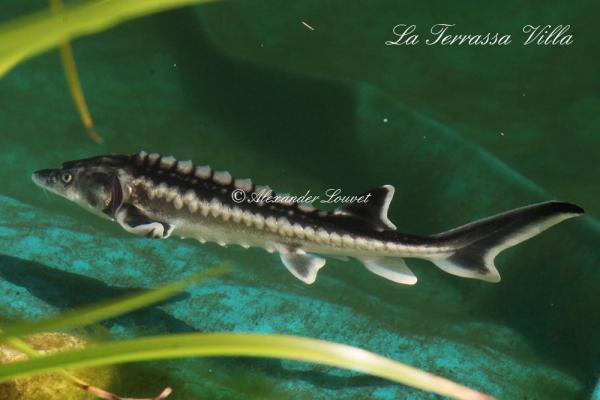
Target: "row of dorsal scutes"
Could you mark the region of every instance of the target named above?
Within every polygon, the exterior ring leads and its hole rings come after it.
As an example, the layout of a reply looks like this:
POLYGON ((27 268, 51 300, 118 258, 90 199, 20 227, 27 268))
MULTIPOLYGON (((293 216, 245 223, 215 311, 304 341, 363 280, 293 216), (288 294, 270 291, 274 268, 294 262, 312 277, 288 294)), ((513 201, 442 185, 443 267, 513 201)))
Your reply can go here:
POLYGON ((157 153, 148 153, 142 151, 137 154, 135 161, 137 165, 141 166, 145 165, 151 167, 162 168, 160 169, 171 171, 174 167, 177 172, 183 175, 188 175, 192 174, 196 177, 203 180, 211 179, 216 183, 223 186, 228 186, 233 185, 234 188, 249 193, 255 191, 269 195, 273 191, 267 186, 255 186, 250 178, 238 179, 234 179, 228 171, 213 171, 209 165, 195 166, 191 160, 179 161, 172 156, 161 156, 157 153))
MULTIPOLYGON (((137 165, 142 166, 157 167, 168 171, 172 170, 174 166, 177 172, 184 175, 189 175, 193 173, 195 177, 204 180, 212 179, 214 182, 223 186, 231 186, 233 183, 233 188, 244 191, 246 193, 255 193, 258 197, 248 200, 253 200, 262 205, 265 199, 276 194, 269 186, 257 185, 255 186, 250 178, 238 179, 234 179, 228 171, 213 171, 209 165, 195 166, 191 160, 181 161, 176 160, 173 156, 161 156, 157 153, 148 153, 141 151, 136 157, 135 161, 137 165)), ((281 193, 276 195, 277 200, 275 203, 283 205, 290 206, 295 203, 289 200, 292 196, 286 193, 281 193)), ((309 203, 297 203, 298 209, 303 212, 310 213, 317 210, 309 203)))

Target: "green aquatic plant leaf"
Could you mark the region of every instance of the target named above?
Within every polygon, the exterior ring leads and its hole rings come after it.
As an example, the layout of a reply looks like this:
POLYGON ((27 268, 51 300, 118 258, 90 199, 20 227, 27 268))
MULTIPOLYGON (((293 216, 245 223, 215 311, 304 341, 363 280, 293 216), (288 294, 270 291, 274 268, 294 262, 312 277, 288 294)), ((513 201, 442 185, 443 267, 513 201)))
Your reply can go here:
MULTIPOLYGON (((229 264, 225 263, 219 266, 206 270, 187 278, 168 284, 156 289, 110 301, 105 303, 83 308, 72 312, 64 313, 58 317, 48 320, 31 323, 25 323, 12 326, 6 331, 0 330, 0 341, 5 342, 12 347, 27 355, 30 359, 38 359, 43 356, 18 337, 29 335, 45 331, 74 328, 91 324, 98 321, 124 314, 160 301, 173 296, 180 292, 187 286, 225 273, 229 268, 229 264)), ((59 367, 55 370, 64 378, 83 390, 88 392, 97 397, 116 400, 122 398, 79 379, 72 374, 59 367)), ((168 397, 173 389, 167 386, 155 399, 162 399, 168 397)))
POLYGON ((310 362, 336 367, 355 370, 424 390, 457 399, 493 399, 490 396, 418 369, 358 348, 342 344, 301 337, 271 334, 227 333, 203 333, 170 335, 142 338, 101 344, 81 350, 67 352, 0 367, 0 383, 16 378, 50 372, 65 368, 78 368, 150 360, 191 357, 239 356, 250 357, 262 357, 310 362))
POLYGON ((305 361, 364 372, 410 386, 459 399, 491 399, 491 397, 448 380, 364 350, 346 345, 314 339, 295 336, 229 333, 168 335, 99 344, 80 351, 67 352, 46 357, 42 357, 26 346, 18 337, 45 331, 62 330, 88 325, 101 320, 117 316, 165 299, 177 293, 190 284, 220 275, 230 268, 226 263, 187 278, 144 293, 65 313, 55 318, 38 322, 15 325, 0 333, 0 341, 6 342, 30 356, 31 360, 0 367, 0 382, 27 376, 62 370, 65 378, 72 379, 63 369, 114 364, 128 362, 183 357, 235 356, 264 357, 305 361))
MULTIPOLYGON (((172 388, 167 387, 157 396, 151 399, 145 398, 128 398, 126 399, 91 384, 75 376, 74 374, 63 369, 59 369, 57 373, 78 388, 98 398, 110 400, 161 400, 167 398, 172 392, 172 388)), ((42 355, 25 341, 19 338, 9 338, 6 341, 11 347, 26 355, 28 358, 33 359, 43 357, 42 355)), ((56 394, 56 399, 60 396, 57 392, 56 394)))
POLYGON ((29 58, 60 45, 66 41, 82 36, 99 32, 131 19, 173 8, 194 4, 211 2, 216 0, 105 0, 101 1, 88 1, 56 11, 46 10, 21 18, 10 21, 0 26, 0 77, 4 75, 19 63, 29 58))
MULTIPOLYGON (((97 133, 86 102, 76 65, 72 47, 70 41, 65 41, 60 44, 59 49, 62 67, 75 105, 79 113, 83 124, 90 139, 99 144, 103 143, 103 138, 97 133)), ((50 0, 50 9, 56 12, 60 12, 64 8, 62 0, 50 0)))
POLYGON ((0 341, 7 342, 12 338, 35 334, 36 333, 71 329, 92 324, 96 322, 121 315, 164 300, 179 293, 188 286, 215 277, 220 276, 231 268, 227 262, 181 280, 167 284, 159 288, 132 295, 126 296, 99 304, 64 313, 57 317, 39 321, 16 324, 5 329, 0 335, 0 341))
MULTIPOLYGON (((125 399, 94 385, 80 379, 73 374, 63 369, 59 369, 57 373, 77 387, 85 392, 89 393, 95 397, 103 399, 116 400, 161 400, 168 397, 172 392, 172 388, 167 387, 157 396, 151 399, 145 398, 129 398, 125 399)), ((9 338, 6 341, 11 347, 26 355, 29 359, 34 359, 42 357, 42 355, 26 342, 19 338, 9 338)), ((59 395, 57 392, 57 399, 59 395)))
MULTIPOLYGON (((99 144, 103 143, 103 138, 97 133, 86 102, 76 65, 73 53, 72 47, 69 41, 65 41, 60 44, 59 50, 61 61, 65 75, 73 100, 90 139, 99 144)), ((51 10, 57 12, 63 9, 63 5, 62 0, 50 0, 51 10)))

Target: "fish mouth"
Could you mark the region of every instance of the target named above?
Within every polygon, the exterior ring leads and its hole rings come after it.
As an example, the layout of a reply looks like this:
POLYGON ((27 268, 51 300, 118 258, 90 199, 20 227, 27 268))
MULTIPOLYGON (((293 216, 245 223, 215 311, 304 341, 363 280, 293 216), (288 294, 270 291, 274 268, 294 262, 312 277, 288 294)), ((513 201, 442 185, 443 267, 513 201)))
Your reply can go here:
POLYGON ((32 181, 38 186, 44 189, 51 189, 53 185, 57 182, 56 170, 52 169, 46 169, 44 170, 35 171, 32 175, 32 181))

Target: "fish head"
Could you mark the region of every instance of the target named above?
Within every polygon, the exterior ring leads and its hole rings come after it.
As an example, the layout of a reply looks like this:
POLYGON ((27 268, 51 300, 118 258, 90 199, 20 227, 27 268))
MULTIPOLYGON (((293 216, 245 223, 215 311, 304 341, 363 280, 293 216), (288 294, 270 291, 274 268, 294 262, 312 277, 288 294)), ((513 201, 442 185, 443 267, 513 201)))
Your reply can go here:
POLYGON ((32 180, 38 186, 71 201, 96 214, 111 218, 124 201, 124 192, 120 177, 129 157, 123 156, 99 156, 87 159, 65 162, 61 168, 39 170, 32 174, 32 180))

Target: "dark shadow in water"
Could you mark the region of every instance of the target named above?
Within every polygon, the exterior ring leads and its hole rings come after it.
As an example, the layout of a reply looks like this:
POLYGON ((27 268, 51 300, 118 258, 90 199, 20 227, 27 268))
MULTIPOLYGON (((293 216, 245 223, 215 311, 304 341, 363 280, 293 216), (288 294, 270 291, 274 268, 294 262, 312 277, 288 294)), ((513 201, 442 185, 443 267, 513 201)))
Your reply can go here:
POLYGON ((556 253, 557 262, 553 264, 554 257, 546 257, 547 261, 539 261, 531 256, 533 267, 525 271, 515 268, 506 270, 502 277, 512 285, 499 285, 494 288, 494 292, 474 315, 484 318, 493 318, 516 330, 525 337, 531 346, 559 371, 563 371, 577 378, 584 384, 586 395, 581 398, 591 398, 591 394, 598 383, 598 372, 600 368, 600 349, 597 345, 598 341, 599 323, 598 302, 593 300, 598 298, 598 289, 594 284, 592 268, 597 267, 598 263, 590 262, 577 265, 563 261, 575 276, 589 276, 588 283, 578 277, 572 280, 575 284, 569 285, 560 261, 567 260, 568 255, 559 248, 545 250, 556 253))
MULTIPOLYGON (((48 304, 61 310, 66 310, 116 298, 122 296, 132 294, 142 289, 113 287, 99 280, 74 273, 58 270, 39 263, 0 254, 0 278, 4 279, 29 291, 32 295, 48 304)), ((189 297, 188 293, 159 303, 104 322, 107 327, 117 324, 130 328, 135 332, 143 331, 144 333, 161 332, 181 333, 197 331, 192 327, 157 307, 189 297)))
POLYGON ((339 376, 326 371, 318 371, 324 367, 313 364, 309 364, 309 369, 301 370, 291 369, 284 366, 282 361, 273 359, 262 359, 237 357, 229 358, 220 358, 212 360, 221 368, 232 371, 249 370, 256 371, 258 370, 266 376, 279 380, 294 381, 302 381, 321 389, 338 390, 348 388, 396 386, 399 384, 370 375, 356 372, 349 376, 339 376))
MULTIPOLYGON (((273 68, 265 65, 258 65, 233 57, 214 46, 204 29, 198 13, 191 8, 182 8, 154 18, 152 23, 162 27, 160 33, 170 41, 177 61, 177 68, 190 112, 206 116, 223 131, 232 136, 251 151, 259 154, 266 159, 281 161, 282 165, 302 170, 304 175, 319 177, 333 185, 355 182, 355 176, 364 176, 365 172, 356 161, 356 154, 360 154, 356 142, 356 93, 350 85, 273 68)), ((198 135, 204 134, 199 130, 198 135)))

